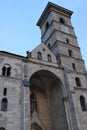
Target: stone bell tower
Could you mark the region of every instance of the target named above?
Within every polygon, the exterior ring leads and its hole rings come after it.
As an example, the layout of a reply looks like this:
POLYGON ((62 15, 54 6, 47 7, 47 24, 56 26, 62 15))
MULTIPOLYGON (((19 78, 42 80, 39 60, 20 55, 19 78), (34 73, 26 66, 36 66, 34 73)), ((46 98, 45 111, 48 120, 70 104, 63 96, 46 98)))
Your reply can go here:
POLYGON ((58 63, 59 64, 60 64, 64 67, 68 69, 72 70, 83 71, 81 72, 85 71, 85 69, 84 62, 83 62, 79 46, 78 45, 77 38, 75 34, 74 29, 71 22, 71 16, 73 12, 64 8, 49 2, 41 16, 37 24, 39 27, 40 25, 41 32, 41 36, 42 42, 46 44, 55 55, 57 59, 58 63))

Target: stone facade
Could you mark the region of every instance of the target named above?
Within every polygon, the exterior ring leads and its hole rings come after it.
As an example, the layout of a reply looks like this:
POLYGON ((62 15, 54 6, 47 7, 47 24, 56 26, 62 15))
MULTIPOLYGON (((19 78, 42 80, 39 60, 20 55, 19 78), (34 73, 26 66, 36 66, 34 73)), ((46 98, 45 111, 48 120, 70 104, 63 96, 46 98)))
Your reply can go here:
POLYGON ((8 52, 0 51, 0 130, 58 130, 87 130, 87 75, 86 70, 78 44, 77 39, 75 35, 74 29, 71 22, 71 16, 73 12, 54 4, 49 2, 46 7, 37 23, 41 30, 41 37, 42 43, 33 50, 31 52, 27 52, 27 56, 26 57, 14 54, 8 52))

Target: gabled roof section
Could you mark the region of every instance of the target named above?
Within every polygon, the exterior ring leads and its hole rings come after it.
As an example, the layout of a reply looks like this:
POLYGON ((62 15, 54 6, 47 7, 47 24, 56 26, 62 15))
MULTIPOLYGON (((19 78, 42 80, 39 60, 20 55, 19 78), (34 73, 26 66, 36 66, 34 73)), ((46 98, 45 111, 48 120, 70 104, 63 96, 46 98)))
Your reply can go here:
POLYGON ((50 2, 49 1, 41 16, 37 23, 38 26, 41 26, 43 22, 51 11, 55 11, 62 14, 67 16, 68 17, 72 17, 70 16, 74 13, 73 12, 67 9, 57 5, 50 2))
POLYGON ((40 60, 45 61, 50 61, 48 59, 48 55, 52 56, 51 57, 51 62, 56 63, 57 63, 56 57, 55 56, 47 46, 43 43, 40 44, 40 45, 35 48, 35 49, 31 51, 31 57, 38 60, 38 52, 40 52, 42 56, 42 59, 40 60))

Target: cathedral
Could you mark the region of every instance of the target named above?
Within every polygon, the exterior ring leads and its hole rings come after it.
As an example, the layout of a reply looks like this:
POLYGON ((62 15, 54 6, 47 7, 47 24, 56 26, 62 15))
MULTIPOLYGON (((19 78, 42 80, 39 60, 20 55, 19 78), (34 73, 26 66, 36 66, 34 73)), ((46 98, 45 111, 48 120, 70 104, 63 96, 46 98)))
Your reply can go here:
POLYGON ((41 43, 34 49, 31 52, 27 51, 26 56, 23 56, 3 51, 0 51, 0 130, 87 130, 87 73, 83 58, 82 57, 79 45, 71 21, 71 17, 73 12, 69 10, 50 2, 49 1, 37 23, 41 30, 41 43))

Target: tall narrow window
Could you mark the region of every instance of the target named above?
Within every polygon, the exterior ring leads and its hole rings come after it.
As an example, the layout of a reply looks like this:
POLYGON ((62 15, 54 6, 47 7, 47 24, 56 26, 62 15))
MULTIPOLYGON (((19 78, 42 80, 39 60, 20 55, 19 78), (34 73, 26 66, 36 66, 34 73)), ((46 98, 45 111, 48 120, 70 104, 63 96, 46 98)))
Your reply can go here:
POLYGON ((72 57, 73 55, 72 50, 68 50, 69 56, 72 57))
POLYGON ((46 26, 46 31, 49 27, 49 23, 47 21, 46 26))
POLYGON ((48 61, 51 62, 51 55, 49 53, 47 56, 48 61))
POLYGON ((75 79, 76 83, 76 87, 77 86, 81 87, 81 82, 79 78, 77 76, 75 79))
POLYGON ((75 63, 72 63, 72 66, 73 70, 77 70, 76 69, 75 63))
POLYGON ((30 112, 33 113, 35 111, 37 111, 37 99, 34 93, 32 92, 30 96, 30 112))
POLYGON ((6 96, 7 94, 7 88, 4 88, 3 95, 6 96))
POLYGON ((66 38, 66 43, 69 44, 69 40, 70 39, 66 38))
POLYGON ((37 54, 37 58, 40 60, 42 60, 42 56, 41 52, 38 52, 37 54))
POLYGON ((3 66, 2 71, 2 75, 4 75, 5 77, 6 73, 6 66, 3 66))
POLYGON ((6 98, 4 98, 2 99, 1 110, 3 111, 7 111, 7 108, 8 102, 6 98))
POLYGON ((82 110, 83 111, 87 111, 87 108, 85 99, 81 94, 80 98, 80 102, 82 110))
POLYGON ((10 72, 11 68, 9 66, 7 69, 7 76, 10 76, 10 72))
POLYGON ((49 43, 48 46, 49 50, 51 47, 49 43))

